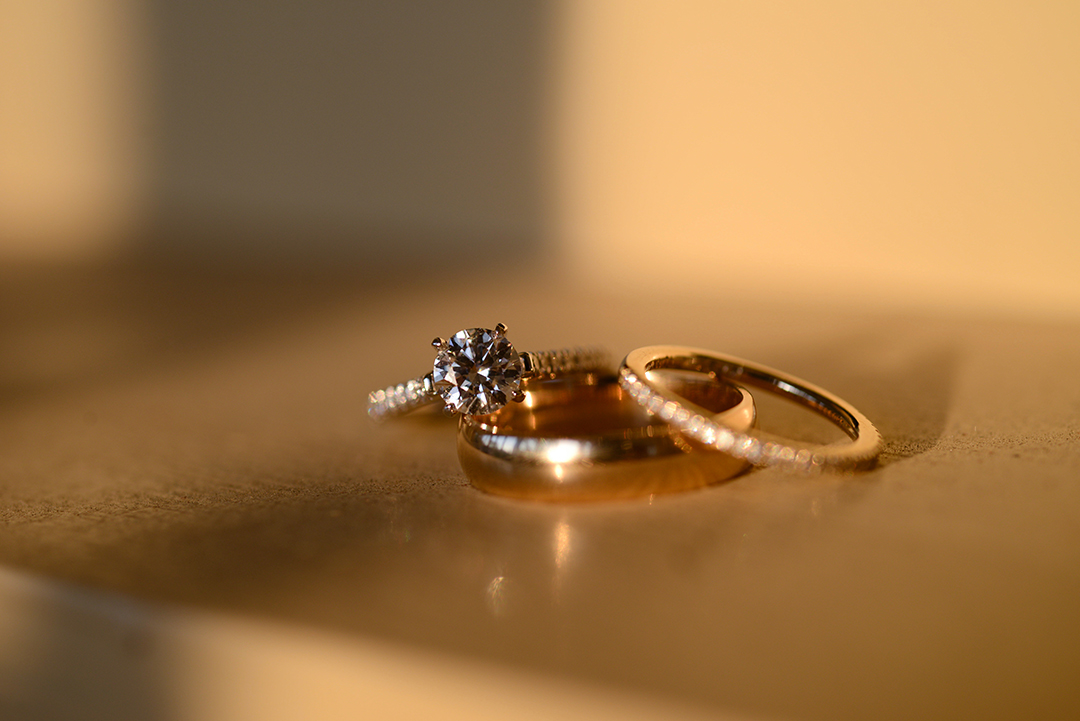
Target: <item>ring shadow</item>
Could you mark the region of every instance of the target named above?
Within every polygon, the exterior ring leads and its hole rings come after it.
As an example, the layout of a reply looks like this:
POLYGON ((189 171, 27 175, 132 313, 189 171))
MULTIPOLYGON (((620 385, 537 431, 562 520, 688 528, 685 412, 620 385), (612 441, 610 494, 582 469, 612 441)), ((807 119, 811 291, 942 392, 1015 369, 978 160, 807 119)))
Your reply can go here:
POLYGON ((956 347, 945 342, 910 342, 903 332, 885 332, 874 329, 833 338, 814 347, 804 347, 780 354, 770 362, 837 394, 863 412, 880 432, 884 444, 876 467, 884 467, 926 453, 935 447, 943 435, 949 413, 959 354, 956 347))

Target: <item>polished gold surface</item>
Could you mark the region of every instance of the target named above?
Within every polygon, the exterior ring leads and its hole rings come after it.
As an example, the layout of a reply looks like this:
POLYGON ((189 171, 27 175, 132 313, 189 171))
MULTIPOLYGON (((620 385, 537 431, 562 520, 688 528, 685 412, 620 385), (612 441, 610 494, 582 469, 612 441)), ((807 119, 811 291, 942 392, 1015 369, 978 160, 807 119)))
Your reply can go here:
MULTIPOLYGON (((529 384, 523 405, 512 404, 489 416, 463 417, 459 426, 458 458, 472 485, 490 493, 528 499, 556 501, 632 498, 687 490, 732 477, 746 468, 746 462, 684 439, 673 427, 651 417, 636 405, 612 376, 591 376, 529 384)), ((681 393, 693 398, 719 422, 744 431, 753 427, 755 416, 753 398, 747 391, 708 379, 703 381, 684 374, 669 374, 668 382, 681 393)))
POLYGON ((804 472, 827 470, 835 471, 864 470, 875 463, 882 446, 881 436, 872 423, 858 410, 832 393, 784 372, 737 358, 702 349, 679 346, 650 346, 631 351, 624 360, 620 372, 620 382, 632 398, 651 413, 665 420, 689 436, 756 465, 774 466, 804 472), (744 383, 781 396, 813 410, 833 423, 850 438, 850 442, 830 445, 796 443, 752 430, 726 426, 721 419, 708 418, 707 412, 656 375, 662 368, 689 371, 727 382, 744 383))

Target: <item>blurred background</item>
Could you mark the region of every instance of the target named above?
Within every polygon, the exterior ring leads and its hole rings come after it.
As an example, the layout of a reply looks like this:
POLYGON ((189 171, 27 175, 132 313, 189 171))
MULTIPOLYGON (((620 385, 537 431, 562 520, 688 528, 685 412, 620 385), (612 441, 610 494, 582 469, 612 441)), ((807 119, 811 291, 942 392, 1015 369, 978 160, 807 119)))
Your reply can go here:
POLYGON ((277 0, 46 0, 0 3, 0 261, 57 261, 146 257, 210 264, 357 267, 358 273, 408 267, 537 270, 598 287, 769 299, 1047 317, 1080 315, 1080 5, 1068 2, 780 2, 601 0, 338 2, 299 4, 277 0))

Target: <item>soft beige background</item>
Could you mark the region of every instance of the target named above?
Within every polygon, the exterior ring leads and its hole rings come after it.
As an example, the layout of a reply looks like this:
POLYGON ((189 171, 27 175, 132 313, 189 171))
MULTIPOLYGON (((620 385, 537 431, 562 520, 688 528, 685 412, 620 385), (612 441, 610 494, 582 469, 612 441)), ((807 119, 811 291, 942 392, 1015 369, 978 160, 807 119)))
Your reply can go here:
POLYGON ((135 0, 44 0, 35 3, 6 0, 0 4, 0 261, 21 258, 58 260, 81 259, 116 252, 142 218, 148 194, 147 80, 145 18, 135 0))
POLYGON ((811 295, 855 304, 987 308, 1000 312, 1076 315, 1080 310, 1080 9, 1075 2, 832 2, 822 3, 594 0, 563 3, 558 179, 561 247, 581 280, 680 289, 689 284, 701 289, 797 298, 811 295))
POLYGON ((624 288, 644 284, 678 294, 819 298, 874 307, 956 308, 1009 314, 1076 317, 1080 312, 1080 91, 1080 9, 1072 2, 814 3, 610 0, 506 3, 325 3, 302 12, 287 3, 53 0, 0 5, 0 89, 0 258, 112 252, 121 241, 167 254, 256 259, 421 263, 483 256, 510 264, 546 262, 582 283, 624 288))

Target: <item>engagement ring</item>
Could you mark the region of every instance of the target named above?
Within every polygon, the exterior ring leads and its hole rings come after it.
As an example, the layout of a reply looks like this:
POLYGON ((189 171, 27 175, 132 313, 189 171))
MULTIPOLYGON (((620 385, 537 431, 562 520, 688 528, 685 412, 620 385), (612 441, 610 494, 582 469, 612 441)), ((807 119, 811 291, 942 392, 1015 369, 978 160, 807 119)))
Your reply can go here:
POLYGON ((469 415, 489 414, 499 410, 512 400, 518 402, 524 400, 523 382, 540 378, 553 378, 566 374, 610 370, 610 360, 605 351, 595 348, 578 348, 540 352, 518 352, 506 337, 507 327, 500 323, 494 329, 472 328, 459 331, 447 339, 437 338, 431 343, 437 350, 432 371, 420 377, 368 394, 368 415, 375 420, 403 414, 430 403, 443 402, 445 413, 469 415))

